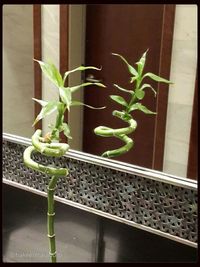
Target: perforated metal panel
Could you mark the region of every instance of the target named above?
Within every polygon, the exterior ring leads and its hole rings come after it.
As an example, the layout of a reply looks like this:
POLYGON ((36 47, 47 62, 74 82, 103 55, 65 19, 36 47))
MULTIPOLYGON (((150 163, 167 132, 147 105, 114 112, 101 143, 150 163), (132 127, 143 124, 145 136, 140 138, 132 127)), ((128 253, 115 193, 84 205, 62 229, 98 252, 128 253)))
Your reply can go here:
MULTIPOLYGON (((195 243, 197 242, 197 193, 196 189, 187 188, 151 179, 138 175, 112 169, 102 166, 67 157, 57 158, 46 157, 36 152, 33 157, 35 161, 39 162, 45 165, 51 165, 59 167, 67 167, 69 170, 69 176, 60 178, 56 190, 56 195, 61 198, 66 199, 97 210, 125 219, 125 221, 132 222, 154 229, 166 234, 166 236, 173 236, 176 241, 176 237, 195 243)), ((34 171, 24 166, 22 157, 25 146, 21 144, 14 143, 5 139, 3 142, 3 178, 7 180, 13 181, 41 191, 46 192, 49 177, 36 171, 34 171)))

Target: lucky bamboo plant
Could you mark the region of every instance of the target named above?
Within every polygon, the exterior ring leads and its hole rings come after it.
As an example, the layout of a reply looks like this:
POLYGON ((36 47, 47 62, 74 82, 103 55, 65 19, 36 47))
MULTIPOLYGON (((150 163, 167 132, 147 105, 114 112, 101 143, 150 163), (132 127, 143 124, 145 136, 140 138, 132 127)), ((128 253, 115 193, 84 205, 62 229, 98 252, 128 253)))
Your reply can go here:
MULTIPOLYGON (((65 84, 66 80, 71 73, 78 71, 85 71, 86 69, 101 70, 92 66, 81 66, 72 70, 65 72, 63 78, 53 63, 45 63, 36 59, 40 66, 43 73, 56 87, 59 91, 60 101, 46 101, 33 98, 33 100, 39 103, 42 107, 41 111, 34 121, 33 126, 40 120, 52 113, 57 112, 55 124, 49 126, 51 130, 42 137, 42 133, 41 129, 36 130, 32 137, 32 145, 26 148, 23 155, 23 159, 26 166, 37 171, 47 174, 51 177, 48 184, 47 191, 47 201, 48 205, 47 218, 47 235, 49 239, 49 251, 51 262, 56 262, 56 248, 54 228, 54 219, 55 215, 54 206, 54 194, 59 176, 60 177, 68 175, 68 168, 56 168, 52 166, 45 166, 34 161, 31 157, 32 153, 38 152, 48 157, 62 157, 68 150, 70 146, 66 143, 59 143, 60 139, 59 136, 62 131, 67 138, 71 138, 69 125, 64 120, 64 114, 66 110, 70 111, 70 107, 81 105, 85 105, 85 104, 72 99, 72 94, 79 89, 86 86, 93 85, 105 87, 102 83, 94 83, 88 82, 72 87, 66 87, 65 84)), ((94 107, 87 105, 87 107, 94 108, 94 107)), ((102 109, 103 107, 96 109, 102 109)))
POLYGON ((131 90, 126 89, 116 84, 113 85, 118 89, 128 94, 130 97, 128 103, 122 96, 116 95, 110 95, 110 98, 122 106, 124 107, 121 111, 113 110, 112 115, 119 118, 125 122, 129 124, 129 126, 124 128, 114 129, 104 126, 100 126, 94 129, 95 134, 104 137, 115 137, 121 139, 125 144, 125 145, 117 149, 107 151, 102 154, 103 157, 107 157, 109 158, 119 156, 129 151, 133 147, 134 143, 133 139, 127 136, 127 135, 131 134, 135 130, 137 126, 137 122, 133 118, 131 114, 133 111, 138 110, 147 114, 157 114, 151 111, 140 102, 145 97, 145 88, 150 88, 153 92, 156 98, 156 92, 153 87, 149 84, 144 82, 145 78, 149 78, 155 81, 160 82, 167 83, 171 83, 170 81, 160 77, 152 73, 148 72, 144 74, 143 71, 145 66, 147 50, 142 56, 138 62, 136 62, 137 68, 135 68, 131 65, 128 62, 124 57, 118 54, 112 53, 112 55, 119 57, 126 65, 130 74, 130 83, 133 84, 133 89, 131 90))

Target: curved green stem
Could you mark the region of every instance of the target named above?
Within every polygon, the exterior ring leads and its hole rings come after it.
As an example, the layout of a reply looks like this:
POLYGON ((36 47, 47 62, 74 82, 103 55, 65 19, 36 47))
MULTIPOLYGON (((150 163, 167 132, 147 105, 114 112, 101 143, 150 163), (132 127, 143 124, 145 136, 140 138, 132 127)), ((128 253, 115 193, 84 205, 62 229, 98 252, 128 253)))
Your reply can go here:
MULTIPOLYGON (((56 184, 58 177, 67 175, 69 171, 65 168, 56 168, 40 164, 31 159, 32 153, 36 151, 46 156, 56 157, 60 157, 64 155, 69 148, 69 145, 64 143, 52 143, 52 140, 56 140, 59 141, 59 135, 62 131, 66 137, 70 139, 70 130, 68 124, 64 122, 64 116, 66 109, 70 110, 70 108, 73 104, 72 98, 72 94, 78 89, 82 87, 90 85, 94 85, 102 87, 106 87, 100 83, 82 83, 81 85, 70 87, 65 87, 65 81, 68 76, 72 73, 76 71, 83 71, 87 69, 101 70, 97 68, 92 66, 81 66, 70 71, 66 71, 63 77, 54 64, 50 63, 46 63, 39 60, 34 60, 38 62, 44 75, 57 87, 61 101, 45 101, 33 98, 33 100, 37 101, 42 107, 41 111, 36 118, 33 125, 34 125, 40 120, 44 118, 48 115, 57 110, 57 115, 55 125, 51 126, 51 132, 45 135, 45 137, 41 137, 42 130, 36 130, 32 137, 32 146, 29 147, 24 151, 23 158, 25 165, 35 170, 48 174, 52 176, 52 178, 49 183, 48 190, 48 234, 50 242, 50 254, 52 262, 56 262, 56 248, 55 244, 54 223, 54 192, 56 184)), ((79 105, 84 103, 77 102, 79 105)))
POLYGON ((23 160, 26 166, 37 171, 39 171, 47 174, 53 176, 67 176, 68 174, 68 170, 65 168, 60 168, 58 169, 53 167, 47 166, 45 166, 36 162, 31 159, 32 152, 37 151, 34 146, 30 146, 26 148, 23 154, 23 160))
POLYGON ((32 137, 32 145, 26 148, 23 154, 23 160, 26 166, 30 168, 52 176, 47 189, 48 210, 47 215, 47 235, 49 239, 49 251, 51 262, 56 262, 56 246, 55 242, 54 223, 55 212, 54 209, 54 194, 57 181, 59 177, 68 175, 68 169, 64 168, 56 168, 49 166, 45 166, 34 161, 31 157, 33 152, 39 152, 47 156, 51 156, 58 157, 62 156, 66 153, 69 148, 69 144, 61 143, 47 143, 41 142, 42 138, 41 137, 41 132, 38 128, 32 137))
MULTIPOLYGON (((137 98, 134 92, 132 96, 132 97, 126 109, 126 112, 129 113, 129 111, 130 107, 134 104, 133 103, 137 102, 137 98)), ((136 81, 136 87, 134 91, 138 90, 140 87, 140 85, 142 81, 141 77, 139 76, 137 80, 136 81)))
POLYGON ((125 145, 120 148, 113 150, 107 151, 102 154, 103 157, 114 157, 119 156, 127 152, 133 147, 134 143, 132 139, 127 136, 127 134, 129 134, 136 130, 137 124, 136 122, 129 113, 127 117, 123 112, 118 111, 114 111, 113 114, 115 116, 119 118, 128 123, 129 123, 129 127, 126 127, 118 129, 113 129, 108 127, 102 126, 100 126, 94 129, 95 134, 105 137, 116 137, 125 142, 125 145))
POLYGON ((40 142, 40 138, 41 134, 42 131, 39 129, 33 134, 32 139, 32 143, 36 150, 41 153, 47 156, 49 156, 60 157, 64 155, 69 148, 69 145, 64 143, 44 143, 40 142))

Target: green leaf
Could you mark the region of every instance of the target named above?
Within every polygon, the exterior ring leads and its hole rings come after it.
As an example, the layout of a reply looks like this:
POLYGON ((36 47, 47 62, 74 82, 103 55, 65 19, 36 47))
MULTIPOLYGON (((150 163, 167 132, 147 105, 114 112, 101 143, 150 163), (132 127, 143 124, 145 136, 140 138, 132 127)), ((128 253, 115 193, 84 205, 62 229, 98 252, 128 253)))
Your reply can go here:
POLYGON ((62 77, 60 73, 57 68, 56 68, 54 64, 50 63, 49 62, 50 69, 51 67, 52 74, 55 79, 57 82, 58 86, 63 86, 63 82, 62 77))
POLYGON ((138 70, 139 76, 141 76, 145 65, 146 59, 146 54, 148 51, 148 49, 147 49, 140 59, 136 64, 138 65, 138 70))
POLYGON ((120 90, 128 93, 133 94, 133 91, 125 89, 116 84, 113 85, 120 90))
POLYGON ((136 77, 131 77, 130 82, 131 83, 132 83, 139 78, 137 77, 139 76, 134 76, 136 77))
POLYGON ((84 83, 73 87, 69 87, 69 88, 72 93, 78 90, 79 88, 91 85, 94 85, 102 87, 107 87, 101 83, 97 83, 87 82, 88 83, 84 83))
POLYGON ((71 101, 72 98, 70 89, 68 88, 63 87, 59 87, 59 91, 60 97, 63 103, 66 104, 68 110, 70 109, 71 101))
POLYGON ((36 118, 32 126, 33 126, 40 120, 54 112, 57 108, 57 106, 59 102, 51 101, 49 102, 44 106, 43 107, 40 112, 38 116, 36 118))
POLYGON ((122 111, 123 115, 123 118, 127 120, 128 120, 132 119, 132 116, 125 111, 122 111))
POLYGON ((163 78, 158 76, 154 74, 149 72, 150 73, 146 73, 143 77, 144 79, 144 77, 148 77, 155 81, 160 82, 171 84, 172 84, 172 82, 163 78))
POLYGON ((62 119, 64 119, 64 114, 63 116, 65 108, 65 107, 64 103, 60 102, 58 102, 57 109, 58 109, 58 113, 61 114, 62 114, 61 120, 62 119))
POLYGON ((70 134, 70 129, 67 123, 62 123, 62 124, 59 130, 62 131, 63 131, 64 134, 67 138, 72 139, 72 138, 70 134))
POLYGON ((35 101, 38 102, 41 106, 45 106, 48 102, 43 100, 35 99, 37 98, 31 98, 35 101))
POLYGON ((44 63, 43 61, 37 60, 34 59, 34 61, 38 62, 40 66, 42 71, 47 78, 54 84, 58 87, 63 85, 63 83, 61 75, 57 69, 54 64, 48 63, 44 63))
POLYGON ((71 106, 84 106, 88 107, 92 109, 103 109, 106 107, 94 107, 78 101, 72 101, 71 106))
POLYGON ((119 104, 120 104, 126 107, 128 106, 128 104, 123 97, 116 95, 110 95, 110 98, 119 104))
POLYGON ((154 112, 150 111, 150 110, 140 103, 136 103, 134 104, 130 107, 129 112, 133 111, 134 110, 139 110, 145 113, 146 114, 156 114, 156 112, 154 112))
POLYGON ((52 139, 55 140, 59 140, 59 130, 58 129, 53 127, 52 130, 53 134, 52 135, 52 139))
POLYGON ((144 98, 145 94, 145 92, 141 90, 136 90, 135 92, 135 96, 140 100, 144 98))
POLYGON ((154 92, 155 98, 156 96, 156 92, 154 88, 149 84, 143 84, 141 88, 139 89, 144 90, 145 88, 149 88, 154 92))
POLYGON ((72 70, 68 71, 64 73, 64 80, 63 78, 64 82, 65 82, 65 81, 69 74, 70 74, 77 71, 83 71, 88 69, 101 70, 101 67, 100 69, 96 67, 90 66, 80 66, 72 70))
POLYGON ((119 57, 124 61, 127 66, 129 71, 133 76, 137 76, 138 74, 138 73, 133 66, 130 65, 124 57, 119 54, 113 53, 111 54, 119 57))

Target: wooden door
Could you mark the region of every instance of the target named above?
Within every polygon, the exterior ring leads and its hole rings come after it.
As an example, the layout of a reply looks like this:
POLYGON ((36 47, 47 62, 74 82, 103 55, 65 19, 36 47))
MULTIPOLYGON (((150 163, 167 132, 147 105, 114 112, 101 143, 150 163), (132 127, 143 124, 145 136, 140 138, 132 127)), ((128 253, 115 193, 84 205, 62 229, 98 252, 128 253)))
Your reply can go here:
MULTIPOLYGON (((118 148, 124 144, 118 138, 107 138, 96 136, 93 132, 94 128, 101 125, 115 128, 126 127, 126 124, 112 116, 112 111, 122 109, 119 105, 109 98, 109 95, 121 94, 126 99, 126 93, 120 92, 113 86, 114 83, 131 90, 129 81, 130 79, 125 64, 118 58, 110 53, 118 53, 124 56, 128 60, 130 64, 134 64, 149 47, 145 71, 149 71, 169 79, 172 42, 175 5, 138 5, 134 4, 130 5, 87 5, 86 30, 86 65, 91 65, 103 68, 101 71, 86 71, 86 77, 92 74, 97 80, 101 80, 107 87, 106 89, 97 87, 89 88, 84 90, 84 102, 94 106, 106 106, 106 110, 91 110, 87 108, 84 109, 83 150, 85 152, 99 155, 108 150, 118 148)), ((147 90, 143 100, 143 104, 153 111, 157 111, 159 115, 147 115, 136 110, 134 116, 138 124, 136 131, 129 136, 134 139, 135 145, 128 153, 114 159, 150 168, 162 169, 164 146, 164 141, 166 117, 168 92, 168 86, 155 83, 150 81, 153 87, 157 90, 158 94, 156 99, 152 92, 147 90), (159 151, 155 150, 159 147, 159 151)))

